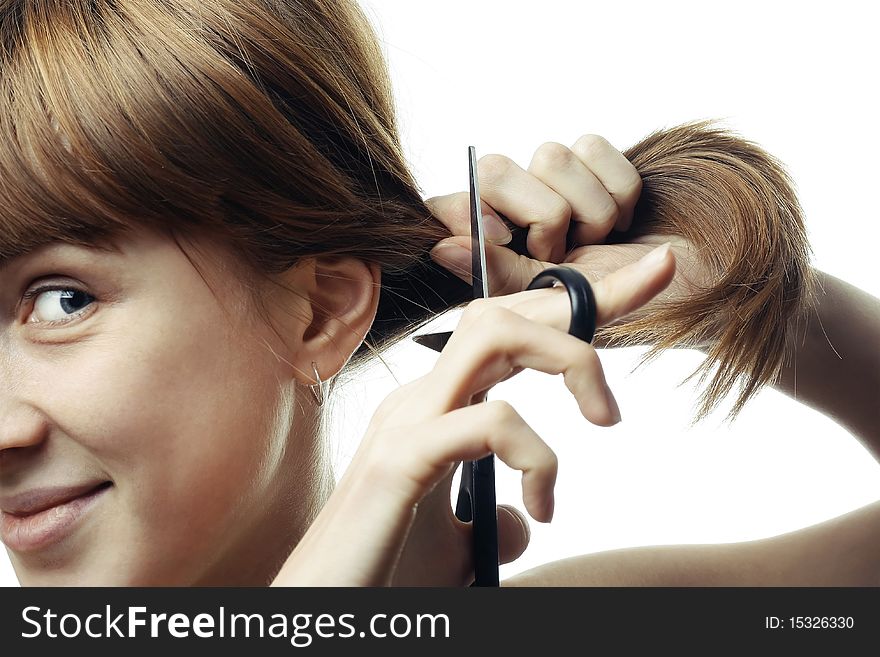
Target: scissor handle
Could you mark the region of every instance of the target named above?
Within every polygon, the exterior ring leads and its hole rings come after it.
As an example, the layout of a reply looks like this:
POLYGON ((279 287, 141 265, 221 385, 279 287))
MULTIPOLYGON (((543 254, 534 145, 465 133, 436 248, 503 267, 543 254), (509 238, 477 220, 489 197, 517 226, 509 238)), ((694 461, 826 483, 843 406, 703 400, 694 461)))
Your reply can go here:
MULTIPOLYGON (((461 478, 455 512, 456 517, 464 522, 472 522, 474 565, 474 581, 471 586, 480 587, 499 587, 499 568, 496 496, 494 470, 494 453, 483 458, 475 461, 465 461, 462 465, 461 478)), ((486 397, 485 391, 481 397, 473 402, 483 402, 486 397)))
POLYGON ((463 463, 459 495, 456 507, 456 515, 461 521, 472 522, 474 556, 474 581, 471 586, 480 587, 499 587, 498 541, 494 469, 494 455, 491 454, 481 459, 463 463))
POLYGON ((590 285, 585 276, 573 268, 561 266, 547 268, 535 276, 525 290, 529 290, 541 288, 552 287, 555 281, 561 282, 567 290, 571 305, 571 318, 568 333, 586 342, 590 343, 593 339, 596 327, 596 303, 594 294, 590 285))

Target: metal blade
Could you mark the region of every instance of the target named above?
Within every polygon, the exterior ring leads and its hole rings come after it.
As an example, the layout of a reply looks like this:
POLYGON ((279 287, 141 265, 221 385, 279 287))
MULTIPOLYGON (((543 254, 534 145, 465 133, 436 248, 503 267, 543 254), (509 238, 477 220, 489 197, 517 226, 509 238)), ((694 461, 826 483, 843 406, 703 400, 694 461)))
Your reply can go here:
MULTIPOLYGON (((472 282, 473 298, 487 298, 489 295, 484 233, 478 182, 476 156, 474 146, 468 146, 469 164, 469 179, 472 255, 472 282)), ((415 336, 411 337, 416 343, 441 353, 452 332, 442 332, 415 336)))
POLYGON ((472 145, 468 149, 469 156, 470 202, 471 224, 472 258, 472 276, 473 298, 487 298, 489 295, 484 233, 478 182, 475 149, 472 145))
POLYGON ((413 341, 421 345, 441 353, 452 334, 452 332, 447 332, 442 332, 418 335, 412 337, 413 341))

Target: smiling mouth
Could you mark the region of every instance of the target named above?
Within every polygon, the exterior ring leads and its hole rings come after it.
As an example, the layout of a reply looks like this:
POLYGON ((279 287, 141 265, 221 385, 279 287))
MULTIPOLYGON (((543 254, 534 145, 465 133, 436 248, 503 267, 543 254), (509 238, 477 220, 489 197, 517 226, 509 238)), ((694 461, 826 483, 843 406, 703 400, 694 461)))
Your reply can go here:
POLYGON ((71 499, 60 501, 51 506, 28 513, 15 514, 7 512, 0 512, 0 539, 11 550, 22 553, 40 550, 60 542, 72 534, 95 506, 105 497, 106 491, 113 487, 113 482, 107 481, 100 484, 71 499))

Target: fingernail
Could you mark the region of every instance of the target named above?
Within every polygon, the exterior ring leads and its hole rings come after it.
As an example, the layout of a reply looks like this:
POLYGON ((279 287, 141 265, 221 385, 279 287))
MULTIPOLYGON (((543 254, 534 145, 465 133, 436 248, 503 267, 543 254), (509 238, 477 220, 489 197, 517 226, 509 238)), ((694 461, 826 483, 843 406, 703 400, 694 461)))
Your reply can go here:
POLYGON ((445 267, 455 266, 464 269, 470 270, 471 262, 471 251, 455 243, 445 242, 440 241, 430 252, 430 257, 445 267))
POLYGON ((622 421, 620 410, 617 403, 615 398, 612 392, 607 385, 605 389, 606 394, 607 402, 612 414, 613 424, 616 424, 622 421))
POLYGON ((487 240, 495 244, 502 245, 509 243, 512 239, 512 233, 502 221, 501 219, 493 215, 483 214, 484 222, 484 235, 487 240))
POLYGON ((638 263, 641 268, 650 269, 654 267, 664 259, 670 248, 671 244, 668 242, 654 249, 640 259, 638 263))

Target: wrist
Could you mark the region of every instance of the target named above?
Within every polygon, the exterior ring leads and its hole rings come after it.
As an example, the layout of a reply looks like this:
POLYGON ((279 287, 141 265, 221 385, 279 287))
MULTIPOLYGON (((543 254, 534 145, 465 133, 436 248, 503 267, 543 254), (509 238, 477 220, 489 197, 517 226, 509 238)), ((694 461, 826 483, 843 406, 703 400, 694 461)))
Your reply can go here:
POLYGON ((816 270, 818 284, 814 302, 806 314, 806 321, 793 335, 776 388, 833 419, 864 441, 875 456, 880 457, 880 409, 877 404, 877 391, 880 387, 880 355, 875 345, 880 331, 880 300, 832 275, 816 270))
POLYGON ((397 562, 417 508, 388 486, 389 480, 381 477, 379 469, 360 467, 355 459, 300 542, 282 567, 272 585, 291 586, 387 586, 391 584, 397 562))

